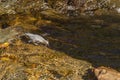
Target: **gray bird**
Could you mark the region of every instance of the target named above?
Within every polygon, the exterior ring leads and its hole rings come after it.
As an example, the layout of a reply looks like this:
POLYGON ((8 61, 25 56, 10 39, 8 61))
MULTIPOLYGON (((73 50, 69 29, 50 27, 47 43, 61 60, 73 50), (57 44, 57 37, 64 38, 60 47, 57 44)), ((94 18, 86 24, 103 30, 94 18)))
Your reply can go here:
POLYGON ((36 45, 38 45, 40 43, 45 44, 43 45, 49 46, 49 41, 48 41, 41 36, 37 34, 27 33, 24 34, 29 37, 30 40, 27 42, 31 42, 35 44, 36 45))

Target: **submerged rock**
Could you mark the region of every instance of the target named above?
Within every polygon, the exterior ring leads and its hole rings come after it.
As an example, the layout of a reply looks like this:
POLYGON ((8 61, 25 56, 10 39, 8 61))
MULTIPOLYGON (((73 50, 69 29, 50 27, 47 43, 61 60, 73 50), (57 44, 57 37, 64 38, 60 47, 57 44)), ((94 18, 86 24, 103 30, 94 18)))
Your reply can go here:
POLYGON ((21 65, 20 64, 12 63, 1 63, 0 68, 1 73, 0 74, 0 80, 27 80, 27 75, 24 71, 25 68, 21 65))
POLYGON ((103 26, 99 25, 91 25, 92 28, 101 28, 103 26))
POLYGON ((97 77, 97 80, 120 80, 120 73, 115 70, 108 68, 104 67, 101 67, 94 69, 95 76, 97 77))
POLYGON ((19 36, 21 32, 20 33, 20 29, 19 31, 17 26, 17 28, 9 27, 10 28, 2 29, 0 31, 0 43, 9 42, 10 44, 12 40, 17 39, 17 36, 19 36))

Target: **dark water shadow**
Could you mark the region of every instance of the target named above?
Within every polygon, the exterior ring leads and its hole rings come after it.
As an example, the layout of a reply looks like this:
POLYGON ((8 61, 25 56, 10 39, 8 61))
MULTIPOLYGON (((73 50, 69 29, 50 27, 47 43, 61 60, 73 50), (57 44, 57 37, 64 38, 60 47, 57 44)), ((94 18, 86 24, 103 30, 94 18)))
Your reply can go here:
MULTIPOLYGON (((40 30, 46 33, 50 34, 50 36, 48 36, 48 38, 50 42, 50 48, 59 51, 64 52, 68 55, 74 58, 88 61, 89 62, 95 67, 100 66, 105 66, 114 68, 118 70, 120 70, 120 37, 120 31, 112 28, 111 27, 108 23, 109 26, 105 27, 97 28, 92 28, 88 25, 92 25, 94 23, 90 23, 88 24, 84 22, 82 24, 80 21, 80 24, 64 24, 61 26, 42 26, 41 25, 40 30)), ((104 22, 110 22, 105 17, 104 22)), ((119 17, 112 17, 118 20, 120 19, 119 17)), ((113 23, 118 23, 118 21, 114 21, 113 23)), ((101 19, 101 17, 97 17, 97 19, 101 19)), ((90 21, 85 21, 88 22, 90 21)))
POLYGON ((102 19, 106 22, 113 23, 119 23, 120 19, 120 15, 118 14, 113 14, 115 13, 111 14, 108 14, 110 15, 105 14, 101 16, 97 16, 94 18, 102 19))

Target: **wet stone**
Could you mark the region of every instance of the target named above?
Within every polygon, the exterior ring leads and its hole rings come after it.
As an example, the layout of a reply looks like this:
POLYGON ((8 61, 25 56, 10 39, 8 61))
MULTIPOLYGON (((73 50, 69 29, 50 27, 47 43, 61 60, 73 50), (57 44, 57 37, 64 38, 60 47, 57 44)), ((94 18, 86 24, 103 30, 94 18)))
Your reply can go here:
POLYGON ((2 30, 0 30, 0 43, 11 42, 11 41, 16 39, 18 35, 19 37, 20 35, 20 33, 22 33, 17 30, 19 28, 14 28, 10 27, 2 30))

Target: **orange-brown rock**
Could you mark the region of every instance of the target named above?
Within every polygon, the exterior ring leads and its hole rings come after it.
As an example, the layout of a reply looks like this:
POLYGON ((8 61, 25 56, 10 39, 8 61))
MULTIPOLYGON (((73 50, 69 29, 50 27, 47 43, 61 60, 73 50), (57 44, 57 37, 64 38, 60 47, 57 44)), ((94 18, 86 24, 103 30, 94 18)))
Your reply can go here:
POLYGON ((113 69, 105 67, 102 66, 102 67, 95 68, 94 70, 95 76, 96 76, 98 80, 120 80, 120 72, 117 71, 113 69))

